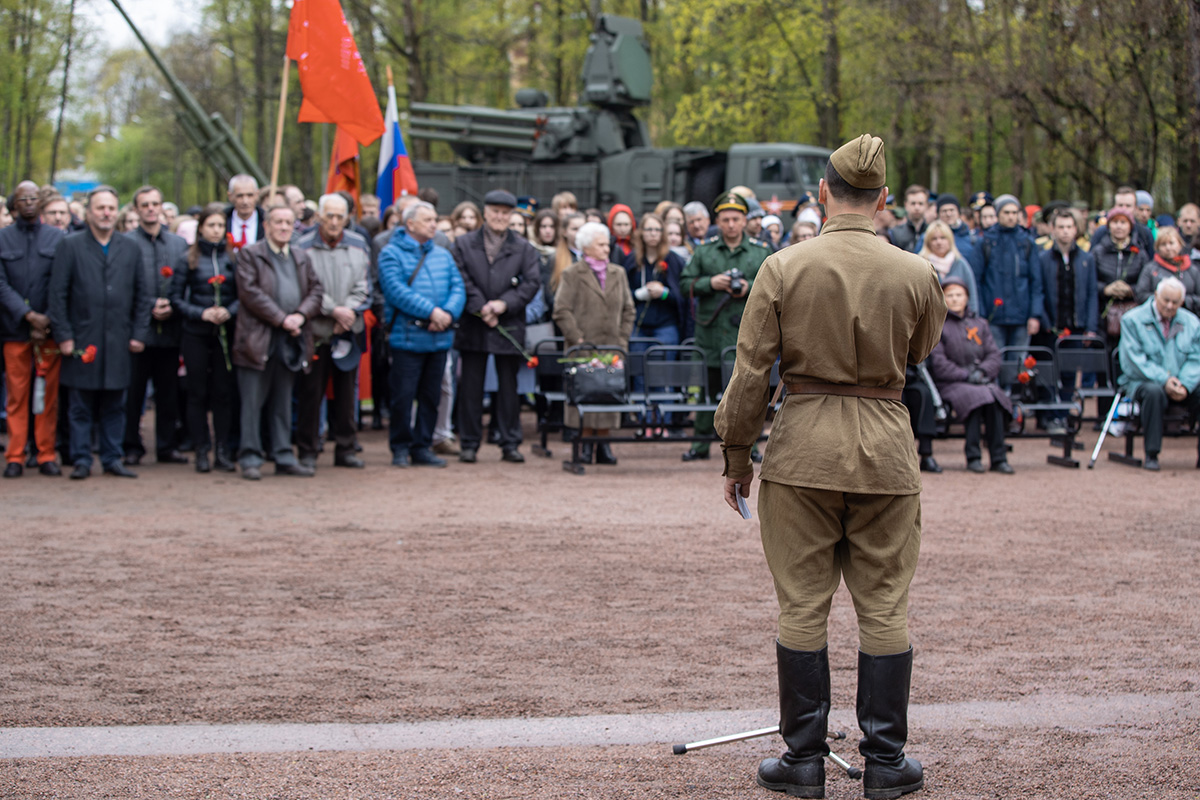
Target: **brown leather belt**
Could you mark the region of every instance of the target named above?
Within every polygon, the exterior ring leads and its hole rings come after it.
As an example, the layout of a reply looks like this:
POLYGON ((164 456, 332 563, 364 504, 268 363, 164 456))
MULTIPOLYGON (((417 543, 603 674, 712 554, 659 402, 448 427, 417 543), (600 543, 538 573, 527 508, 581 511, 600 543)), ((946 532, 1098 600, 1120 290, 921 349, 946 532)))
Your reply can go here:
POLYGON ((823 394, 852 397, 901 401, 902 390, 844 384, 820 383, 787 383, 786 387, 789 394, 823 394))

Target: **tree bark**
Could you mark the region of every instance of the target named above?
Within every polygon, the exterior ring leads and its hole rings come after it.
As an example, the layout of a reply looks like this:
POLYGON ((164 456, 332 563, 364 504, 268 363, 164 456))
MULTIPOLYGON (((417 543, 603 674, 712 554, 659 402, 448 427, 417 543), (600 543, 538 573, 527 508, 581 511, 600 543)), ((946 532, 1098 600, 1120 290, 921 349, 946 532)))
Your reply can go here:
POLYGON ((61 88, 59 110, 51 152, 48 182, 53 184, 57 168, 57 160, 69 90, 69 74, 73 45, 73 25, 75 12, 76 0, 70 0, 67 22, 67 33, 64 48, 63 76, 61 88))

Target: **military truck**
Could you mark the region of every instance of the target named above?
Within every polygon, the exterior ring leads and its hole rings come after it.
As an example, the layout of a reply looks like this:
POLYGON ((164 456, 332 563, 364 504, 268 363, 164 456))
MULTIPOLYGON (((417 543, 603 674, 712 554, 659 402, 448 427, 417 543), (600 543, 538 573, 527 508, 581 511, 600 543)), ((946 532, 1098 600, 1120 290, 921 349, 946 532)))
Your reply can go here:
POLYGON ((633 111, 651 102, 652 62, 640 22, 632 19, 603 14, 598 21, 583 63, 580 107, 547 107, 548 95, 534 88, 516 92, 517 108, 511 110, 418 103, 411 104, 410 137, 449 144, 459 163, 414 162, 419 184, 436 188, 446 209, 466 199, 479 203, 487 192, 498 187, 539 198, 545 205, 557 191, 573 191, 582 207, 606 208, 616 202, 628 203, 638 214, 651 210, 662 200, 712 202, 722 190, 737 185, 749 186, 769 210, 779 209, 788 222, 797 200, 806 190, 815 193, 831 150, 793 143, 734 144, 726 151, 704 148, 654 148, 646 125, 633 111))

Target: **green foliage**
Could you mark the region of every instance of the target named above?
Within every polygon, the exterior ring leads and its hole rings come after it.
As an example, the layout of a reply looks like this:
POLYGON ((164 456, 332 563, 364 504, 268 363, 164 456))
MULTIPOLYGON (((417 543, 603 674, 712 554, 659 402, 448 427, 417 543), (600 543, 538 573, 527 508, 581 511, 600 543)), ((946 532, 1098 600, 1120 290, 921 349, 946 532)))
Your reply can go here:
MULTIPOLYGON (((1195 198, 1200 182, 1200 5, 1191 0, 947 0, 932 4, 890 0, 608 0, 594 7, 643 20, 654 66, 654 103, 642 112, 658 145, 723 148, 738 141, 797 141, 831 146, 867 130, 888 142, 890 186, 919 182, 962 195, 984 188, 1042 203, 1058 196, 1100 206, 1116 183, 1129 181, 1153 190, 1164 208, 1195 198)), ((387 65, 393 67, 402 114, 412 101, 511 107, 516 89, 536 85, 558 105, 575 104, 594 5, 567 0, 344 0, 344 8, 382 103, 387 65)), ((151 179, 183 201, 210 199, 216 191, 203 161, 184 137, 160 74, 136 51, 111 53, 72 96, 88 104, 70 114, 63 147, 67 165, 82 157, 121 187, 151 179)), ((207 0, 198 32, 174 37, 161 55, 208 112, 221 112, 263 168, 269 171, 288 12, 281 0, 207 0)), ((0 0, 0 16, 9 35, 0 44, 0 185, 30 165, 34 173, 46 164, 65 0, 0 0)), ((300 88, 292 70, 280 181, 298 183, 311 195, 323 185, 332 133, 324 126, 296 125, 300 88)), ((415 156, 449 159, 446 146, 409 142, 415 156)), ((377 146, 362 150, 364 175, 374 171, 377 146)))

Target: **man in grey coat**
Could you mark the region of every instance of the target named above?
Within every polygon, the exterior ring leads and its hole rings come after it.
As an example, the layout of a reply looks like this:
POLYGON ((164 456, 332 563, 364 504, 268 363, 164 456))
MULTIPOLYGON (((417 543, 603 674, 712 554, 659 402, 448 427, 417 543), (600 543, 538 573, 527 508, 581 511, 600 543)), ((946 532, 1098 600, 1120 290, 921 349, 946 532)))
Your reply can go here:
POLYGON ((121 462, 126 390, 131 379, 131 356, 144 350, 155 295, 136 244, 128 237, 114 234, 119 200, 114 188, 101 185, 88 192, 85 209, 85 229, 64 238, 57 247, 51 274, 49 316, 63 359, 60 383, 69 388, 70 456, 75 466, 70 478, 78 480, 89 477, 92 465, 91 438, 93 422, 98 420, 101 459, 105 473, 123 477, 137 477, 121 462))

